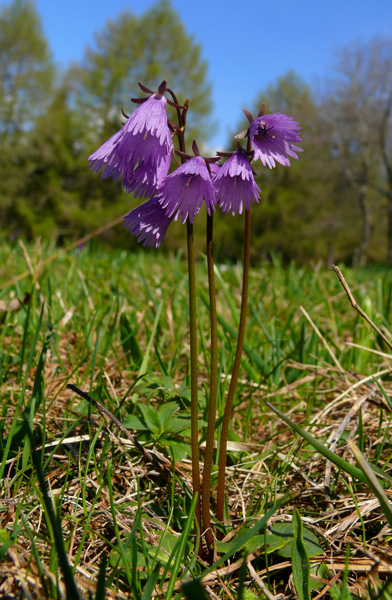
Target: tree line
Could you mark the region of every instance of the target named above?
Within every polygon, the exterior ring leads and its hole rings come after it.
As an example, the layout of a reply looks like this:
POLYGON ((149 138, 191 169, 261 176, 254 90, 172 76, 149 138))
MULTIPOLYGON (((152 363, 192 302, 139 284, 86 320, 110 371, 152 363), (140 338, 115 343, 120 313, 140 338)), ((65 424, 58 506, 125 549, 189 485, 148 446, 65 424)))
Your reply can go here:
MULTIPOLYGON (((189 139, 206 140, 210 128, 211 88, 200 47, 187 32, 180 18, 168 0, 161 0, 141 16, 126 12, 107 22, 81 60, 60 73, 54 64, 39 16, 32 0, 15 0, 0 9, 0 142, 2 157, 0 164, 0 224, 2 237, 30 239, 40 236, 57 244, 69 243, 124 214, 139 203, 122 190, 120 181, 101 180, 87 168, 87 157, 121 126, 121 108, 132 110, 129 99, 138 95, 137 80, 154 90, 164 77, 181 98, 190 97, 192 101, 188 131, 189 139)), ((258 183, 262 191, 260 205, 252 210, 252 251, 255 262, 277 251, 284 260, 365 263, 371 261, 392 261, 392 37, 378 37, 365 43, 352 43, 337 54, 328 78, 318 90, 313 89, 294 72, 290 72, 259 93, 250 112, 256 112, 265 101, 266 113, 283 111, 301 123, 304 151, 291 169, 264 169, 258 173, 258 183)), ((242 245, 242 221, 229 215, 220 215, 216 222, 216 252, 220 260, 239 258, 242 245)), ((119 225, 103 234, 105 244, 134 249, 137 242, 119 225)), ((162 247, 170 251, 183 246, 184 229, 174 223, 162 247)), ((233 135, 246 128, 245 116, 233 135)), ((203 227, 198 227, 198 236, 203 237, 203 227)))

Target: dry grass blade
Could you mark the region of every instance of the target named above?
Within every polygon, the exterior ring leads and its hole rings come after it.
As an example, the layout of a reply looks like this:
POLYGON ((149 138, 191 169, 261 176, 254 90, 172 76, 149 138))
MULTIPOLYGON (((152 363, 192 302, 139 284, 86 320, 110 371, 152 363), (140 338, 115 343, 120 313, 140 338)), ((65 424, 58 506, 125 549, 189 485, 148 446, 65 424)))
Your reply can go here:
POLYGON ((157 456, 156 452, 152 453, 147 450, 122 424, 112 413, 88 394, 73 384, 67 384, 67 387, 94 406, 102 415, 106 419, 108 419, 116 425, 133 445, 140 451, 146 461, 154 465, 166 478, 170 478, 172 472, 171 467, 171 463, 162 455, 157 456))
POLYGON ((270 600, 279 600, 283 598, 283 594, 273 595, 266 586, 263 581, 254 568, 250 561, 247 561, 247 565, 249 572, 251 576, 260 588, 266 597, 270 600))
POLYGON ((316 325, 315 324, 303 306, 300 306, 299 308, 313 328, 315 332, 320 339, 323 344, 330 355, 333 361, 340 372, 344 374, 344 370, 337 359, 335 354, 316 325))
POLYGON ((347 295, 352 306, 371 326, 376 332, 383 340, 392 351, 392 343, 388 339, 371 319, 359 305, 355 299, 341 271, 336 265, 333 265, 333 268, 347 295))
POLYGON ((357 462, 364 474, 370 488, 378 499, 385 516, 387 519, 391 528, 392 528, 392 506, 380 483, 371 468, 355 443, 350 440, 349 443, 350 448, 354 455, 357 462))

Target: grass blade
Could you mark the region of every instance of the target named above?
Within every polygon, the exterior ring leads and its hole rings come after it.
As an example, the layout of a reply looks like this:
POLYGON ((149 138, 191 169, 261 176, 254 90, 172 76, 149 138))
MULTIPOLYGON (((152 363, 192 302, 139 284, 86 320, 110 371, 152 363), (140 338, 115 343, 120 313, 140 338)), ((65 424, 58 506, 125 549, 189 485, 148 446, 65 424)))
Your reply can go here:
POLYGON ((146 585, 143 591, 141 598, 141 600, 150 600, 154 591, 154 589, 158 580, 161 566, 160 563, 156 563, 156 564, 152 572, 149 577, 146 585))
POLYGON ((25 424, 30 441, 32 452, 32 459, 38 478, 39 486, 42 494, 45 510, 52 529, 59 563, 64 577, 64 581, 67 592, 67 598, 71 598, 76 600, 80 600, 80 597, 66 553, 60 523, 56 517, 52 501, 48 494, 47 488, 41 464, 39 458, 39 454, 36 449, 33 434, 27 419, 25 419, 25 424))
POLYGON ((98 577, 97 582, 97 587, 96 591, 95 600, 105 600, 105 591, 106 575, 107 555, 104 551, 100 565, 98 577))
MULTIPOLYGON (((173 551, 174 559, 171 575, 165 596, 165 600, 171 600, 177 577, 184 555, 185 549, 193 522, 198 499, 198 494, 196 493, 193 498, 188 517, 183 531, 179 539, 178 545, 176 547, 173 551)), ((197 552, 197 548, 196 545, 194 551, 197 552)), ((168 562, 170 564, 170 558, 168 562)))
MULTIPOLYGON (((42 305, 40 314, 33 340, 28 359, 27 365, 20 395, 17 403, 7 438, 0 468, 0 480, 3 478, 4 470, 17 425, 18 418, 20 415, 23 402, 25 398, 25 393, 33 362, 34 355, 41 327, 43 317, 44 305, 42 305)), ((27 407, 25 407, 25 410, 27 414, 27 407)), ((22 355, 25 350, 22 349, 22 355)), ((25 437, 25 432, 23 434, 25 437)))
POLYGON ((348 443, 360 468, 363 473, 366 482, 377 498, 379 500, 381 508, 391 527, 392 527, 392 506, 388 498, 369 464, 354 442, 349 439, 348 443))
POLYGON ((147 372, 147 364, 148 366, 151 351, 160 318, 163 306, 163 302, 160 302, 157 309, 151 333, 144 357, 138 373, 138 377, 139 377, 147 372))
POLYGON ((297 433, 308 442, 321 454, 345 472, 364 483, 368 483, 364 474, 359 468, 352 465, 347 461, 332 451, 301 427, 296 424, 272 405, 266 401, 266 403, 276 414, 297 433))

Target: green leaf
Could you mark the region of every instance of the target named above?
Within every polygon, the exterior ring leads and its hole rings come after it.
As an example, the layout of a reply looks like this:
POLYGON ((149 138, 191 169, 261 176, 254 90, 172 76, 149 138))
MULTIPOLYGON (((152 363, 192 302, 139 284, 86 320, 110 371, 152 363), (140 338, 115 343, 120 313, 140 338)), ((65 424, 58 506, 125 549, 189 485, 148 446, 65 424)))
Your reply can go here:
MULTIPOLYGON (((327 581, 328 581, 328 574, 329 570, 327 565, 325 563, 316 564, 311 566, 310 573, 327 581)), ((310 588, 315 590, 323 588, 325 586, 325 582, 315 580, 311 578, 310 581, 310 588)))
POLYGON ((170 556, 170 560, 174 560, 171 569, 171 574, 165 596, 165 600, 171 600, 178 575, 181 565, 183 562, 185 557, 188 553, 187 548, 189 548, 189 537, 191 529, 193 525, 195 512, 198 499, 198 494, 196 493, 193 497, 187 520, 186 521, 177 546, 170 556))
POLYGON ((260 536, 256 536, 250 540, 246 547, 248 553, 252 553, 262 548, 266 543, 266 548, 265 553, 270 554, 279 550, 286 544, 286 540, 277 536, 269 534, 260 536))
POLYGON ((294 511, 292 524, 293 528, 293 539, 291 551, 291 557, 294 583, 299 599, 300 600, 310 600, 310 566, 308 553, 307 553, 303 538, 303 525, 298 511, 296 508, 294 511))
POLYGON ((129 429, 142 430, 149 430, 148 426, 146 425, 145 421, 142 421, 138 416, 134 415, 130 415, 125 419, 123 421, 123 426, 129 429))
POLYGON ((148 579, 147 583, 143 591, 143 593, 141 597, 141 600, 149 600, 153 597, 154 589, 158 580, 161 566, 159 562, 157 562, 152 573, 148 579))
POLYGON ((161 405, 158 410, 158 418, 160 423, 161 433, 172 430, 169 426, 172 419, 174 415, 178 409, 178 404, 174 401, 170 402, 167 402, 161 405))
POLYGON ((159 418, 158 413, 155 409, 148 405, 139 404, 138 408, 146 424, 148 430, 152 433, 158 436, 161 432, 161 426, 159 418))
MULTIPOLYGON (((185 430, 190 430, 190 419, 186 418, 178 417, 173 417, 173 418, 170 422, 170 427, 167 432, 174 433, 179 433, 187 431, 185 430)), ((199 423, 200 425, 200 420, 199 423)))
POLYGON ((11 532, 4 528, 0 530, 0 561, 5 556, 9 548, 17 541, 17 537, 21 530, 23 526, 19 525, 11 532))
POLYGON ((275 503, 271 509, 260 519, 255 524, 252 528, 248 530, 244 533, 244 537, 232 545, 230 549, 212 565, 205 570, 203 572, 201 576, 203 578, 209 573, 217 569, 220 565, 224 563, 243 547, 244 543, 250 540, 264 530, 269 520, 278 508, 290 499, 291 495, 287 493, 275 503))
MULTIPOLYGON (((287 558, 291 557, 292 547, 294 537, 293 522, 279 522, 273 524, 270 528, 270 532, 267 536, 267 544, 274 545, 278 550, 279 555, 287 558)), ((306 528, 303 528, 302 538, 309 557, 313 557, 317 556, 323 552, 323 550, 319 543, 318 539, 312 531, 306 528)))
POLYGON ((97 582, 97 586, 96 591, 95 600, 105 600, 106 575, 107 555, 105 551, 102 555, 97 582))
MULTIPOLYGON (((267 535, 257 535, 253 536, 249 540, 249 527, 243 527, 233 539, 224 543, 217 541, 217 551, 229 553, 235 547, 237 551, 246 546, 247 553, 250 554, 255 552, 266 546, 266 553, 269 554, 276 552, 281 556, 287 558, 291 557, 292 548, 294 537, 293 524, 290 522, 278 522, 269 527, 267 535)), ((314 557, 321 554, 323 550, 315 534, 307 528, 303 528, 303 542, 309 557, 314 557)))
POLYGON ((218 553, 229 552, 233 547, 237 546, 237 551, 246 546, 246 550, 247 554, 252 554, 262 548, 266 545, 266 552, 269 554, 282 548, 287 542, 286 538, 268 534, 256 535, 249 540, 248 537, 249 528, 243 528, 233 539, 228 542, 224 542, 217 541, 216 546, 218 553), (239 549, 238 546, 241 542, 243 541, 239 549))
POLYGON ((174 462, 178 462, 182 460, 191 455, 191 449, 190 445, 184 442, 176 440, 166 439, 162 439, 164 440, 160 440, 161 444, 165 447, 170 448, 171 453, 173 457, 174 462))
POLYGON ((171 554, 179 541, 179 536, 175 535, 168 531, 165 531, 162 537, 159 542, 159 547, 158 552, 156 546, 152 546, 147 550, 150 557, 158 561, 163 565, 167 563, 171 554))

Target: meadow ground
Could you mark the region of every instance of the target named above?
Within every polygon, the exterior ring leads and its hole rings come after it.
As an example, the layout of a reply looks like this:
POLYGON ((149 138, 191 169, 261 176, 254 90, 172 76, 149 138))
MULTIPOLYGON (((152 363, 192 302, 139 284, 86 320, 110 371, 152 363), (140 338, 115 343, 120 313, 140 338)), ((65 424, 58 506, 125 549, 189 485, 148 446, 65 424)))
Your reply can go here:
MULTIPOLYGON (((189 404, 187 276, 183 256, 164 257, 161 253, 108 251, 97 243, 62 254, 46 265, 41 262, 56 252, 55 248, 1 244, 0 249, 0 370, 1 390, 0 453, 0 598, 15 598, 186 598, 256 599, 261 598, 392 598, 391 508, 384 500, 391 495, 392 350, 352 307, 334 271, 319 267, 282 267, 277 260, 251 269, 249 312, 240 380, 235 400, 228 457, 227 523, 213 525, 218 538, 214 565, 208 564, 195 553, 189 449, 189 404), (74 384, 107 408, 143 446, 137 445, 66 384, 74 384), (358 471, 349 440, 353 440, 374 467, 385 499, 367 485, 365 465, 358 471), (337 467, 290 423, 303 428, 342 459, 337 467), (181 581, 203 577, 204 592, 194 583, 181 590, 181 581), (273 411, 282 411, 286 422, 273 411)), ((219 365, 218 418, 222 413, 234 351, 241 284, 241 266, 218 265, 216 275, 219 322, 219 365)), ((363 310, 389 341, 392 306, 392 270, 384 267, 353 270, 342 267, 346 280, 363 310)), ((200 437, 203 443, 209 363, 209 332, 206 267, 201 256, 197 268, 198 289, 200 437)))

